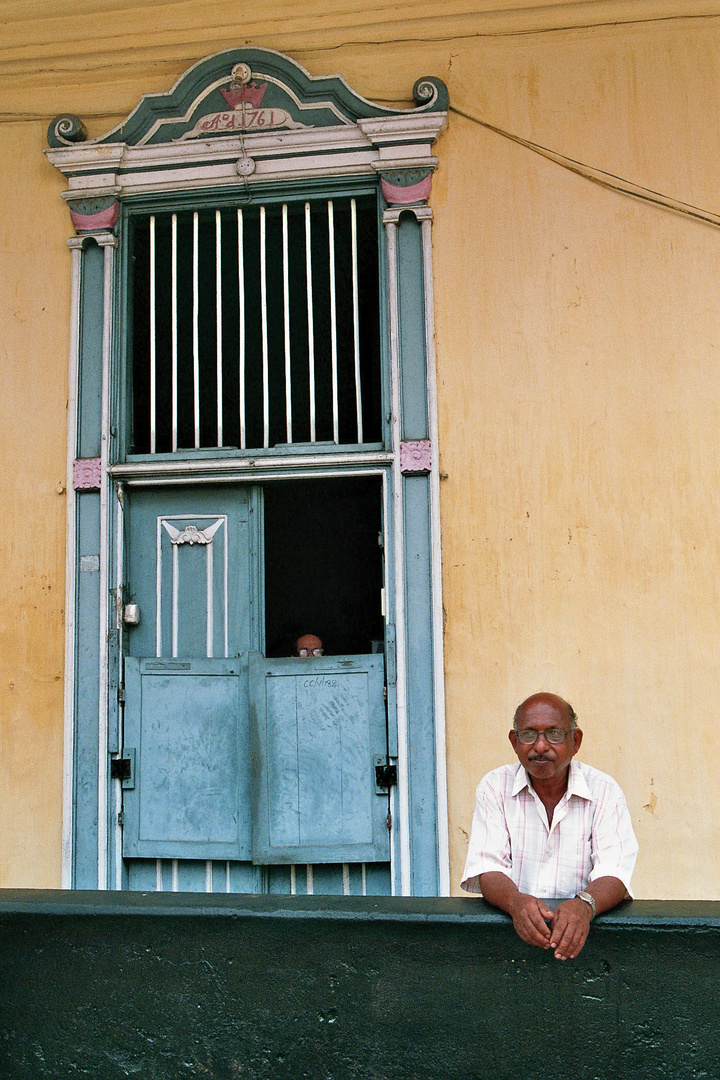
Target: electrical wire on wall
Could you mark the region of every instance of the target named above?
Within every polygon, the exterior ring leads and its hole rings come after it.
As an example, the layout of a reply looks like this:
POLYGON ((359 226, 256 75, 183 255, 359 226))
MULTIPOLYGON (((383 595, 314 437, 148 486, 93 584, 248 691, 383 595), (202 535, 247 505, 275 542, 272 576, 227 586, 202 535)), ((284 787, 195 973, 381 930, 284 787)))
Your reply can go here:
POLYGON ((458 107, 450 105, 448 110, 492 132, 510 140, 579 175, 604 188, 663 207, 672 211, 720 227, 720 215, 694 206, 631 182, 608 172, 590 166, 516 135, 479 118, 458 107))

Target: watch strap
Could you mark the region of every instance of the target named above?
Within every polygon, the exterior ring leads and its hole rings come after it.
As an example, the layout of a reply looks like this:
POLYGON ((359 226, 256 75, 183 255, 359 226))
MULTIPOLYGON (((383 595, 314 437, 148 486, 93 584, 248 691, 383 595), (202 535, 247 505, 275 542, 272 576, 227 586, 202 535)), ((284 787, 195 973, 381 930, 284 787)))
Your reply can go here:
POLYGON ((595 900, 589 892, 585 891, 581 891, 576 894, 576 897, 582 900, 590 906, 592 911, 592 918, 594 918, 596 914, 596 905, 595 900))

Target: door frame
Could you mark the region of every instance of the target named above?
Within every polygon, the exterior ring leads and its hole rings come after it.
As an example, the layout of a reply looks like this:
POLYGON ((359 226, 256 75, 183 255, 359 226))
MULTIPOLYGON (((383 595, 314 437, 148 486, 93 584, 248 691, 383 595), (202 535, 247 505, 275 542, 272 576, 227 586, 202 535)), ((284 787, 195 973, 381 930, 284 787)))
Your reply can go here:
POLYGON ((126 485, 187 482, 189 472, 199 483, 374 472, 383 474, 386 533, 386 603, 397 641, 397 684, 392 695, 398 730, 398 785, 393 790, 393 891, 398 894, 449 894, 440 520, 440 486, 433 311, 431 221, 432 144, 446 124, 447 90, 438 78, 420 79, 414 89, 416 108, 398 111, 367 102, 336 77, 315 79, 291 60, 268 49, 229 50, 192 67, 169 94, 146 96, 126 123, 100 139, 84 142, 80 123, 61 118, 51 124, 49 158, 69 180, 66 196, 77 235, 72 237, 68 439, 68 514, 63 855, 63 887, 122 888, 122 859, 117 842, 117 783, 110 780, 109 758, 118 752, 118 680, 122 597, 118 591, 118 564, 122 559, 122 501, 126 485), (184 200, 220 189, 242 191, 242 164, 249 163, 248 148, 260 160, 259 184, 276 191, 292 176, 316 190, 324 184, 372 178, 382 190, 384 237, 380 266, 388 321, 384 331, 388 372, 390 437, 387 450, 215 459, 208 455, 194 463, 116 462, 121 399, 120 386, 121 317, 128 266, 118 266, 116 224, 123 200, 157 198, 160 191, 184 200), (282 135, 288 158, 275 160, 276 142, 262 134, 242 136, 238 158, 227 162, 229 139, 176 142, 171 136, 186 100, 198 108, 232 65, 273 72, 273 86, 287 87, 306 121, 315 108, 316 128, 282 135))

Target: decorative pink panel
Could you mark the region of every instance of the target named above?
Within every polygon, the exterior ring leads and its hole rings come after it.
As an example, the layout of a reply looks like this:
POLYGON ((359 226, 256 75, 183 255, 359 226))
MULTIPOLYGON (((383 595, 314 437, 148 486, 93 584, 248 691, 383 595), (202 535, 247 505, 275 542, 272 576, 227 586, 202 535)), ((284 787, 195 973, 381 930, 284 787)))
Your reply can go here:
POLYGON ((80 204, 70 205, 70 215, 74 227, 77 233, 102 231, 111 229, 117 221, 119 214, 119 202, 115 199, 111 204, 93 212, 91 206, 84 206, 80 204))
POLYGON ((400 442, 400 466, 402 474, 424 474, 430 472, 431 466, 431 440, 418 440, 414 441, 400 442))
POLYGON ((390 183, 381 176, 381 187, 383 195, 387 202, 392 205, 406 205, 426 202, 431 193, 432 175, 429 175, 417 183, 410 186, 399 186, 390 183))
POLYGON ((93 458, 91 459, 75 459, 73 466, 73 486, 74 490, 100 490, 101 482, 101 458, 93 458))

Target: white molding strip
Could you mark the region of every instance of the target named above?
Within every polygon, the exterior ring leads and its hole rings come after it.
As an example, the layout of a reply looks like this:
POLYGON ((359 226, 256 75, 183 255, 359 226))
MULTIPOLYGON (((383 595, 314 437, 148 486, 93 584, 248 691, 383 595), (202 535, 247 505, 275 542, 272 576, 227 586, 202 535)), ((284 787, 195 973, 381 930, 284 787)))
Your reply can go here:
POLYGON ((397 786, 400 888, 401 895, 411 895, 411 889, 407 697, 405 633, 405 616, 402 477, 400 463, 401 416, 398 294, 397 225, 386 219, 388 283, 388 304, 390 351, 391 405, 391 424, 393 455, 392 468, 393 532, 395 591, 396 661, 397 671, 396 697, 398 756, 398 781, 397 786))
POLYGON ((434 709, 436 764, 437 818, 439 890, 441 896, 450 896, 446 740, 445 707, 443 604, 438 432, 433 280, 432 273, 432 216, 427 214, 422 221, 422 235, 428 403, 428 417, 431 448, 430 497, 432 608, 434 680, 434 709))
POLYGON ((62 194, 65 199, 195 189, 205 187, 239 187, 237 160, 248 155, 254 160, 253 184, 258 183, 320 177, 373 175, 377 169, 435 168, 438 160, 431 152, 431 144, 447 123, 447 113, 439 112, 359 120, 356 125, 267 134, 245 133, 242 140, 236 137, 221 138, 146 146, 127 146, 121 143, 79 143, 73 147, 45 150, 48 159, 68 177, 68 190, 62 194))
MULTIPOLYGON (((117 659, 119 678, 123 671, 123 648, 122 625, 124 546, 124 491, 122 482, 115 484, 117 504, 116 511, 116 558, 115 595, 115 623, 118 634, 117 659)), ((122 784, 121 779, 115 779, 114 784, 114 857, 114 889, 118 891, 123 888, 123 863, 121 814, 123 809, 122 784)), ((121 755, 123 751, 124 735, 124 719, 118 707, 117 722, 117 745, 121 755)))
POLYGON ((67 532, 66 555, 65 645, 63 765, 63 794, 61 887, 67 890, 73 888, 74 820, 75 679, 76 579, 76 495, 73 482, 73 466, 77 451, 77 424, 80 300, 83 238, 73 237, 67 241, 71 254, 71 297, 68 375, 67 461, 66 474, 66 524, 67 532))
POLYGON ((108 720, 108 646, 107 635, 109 620, 109 570, 108 469, 110 426, 110 363, 111 355, 114 251, 119 241, 111 234, 103 234, 96 237, 98 243, 104 250, 102 358, 101 412, 100 558, 99 601, 99 656, 98 754, 98 890, 106 890, 108 886, 108 766, 109 759, 108 720))

